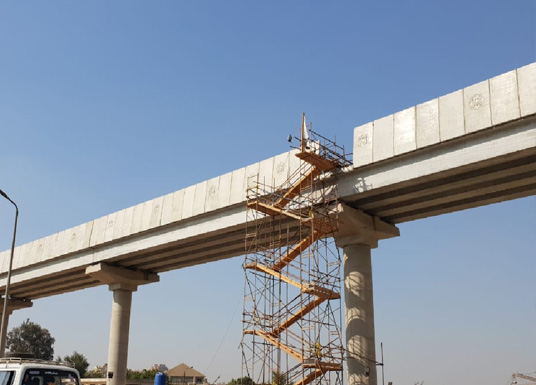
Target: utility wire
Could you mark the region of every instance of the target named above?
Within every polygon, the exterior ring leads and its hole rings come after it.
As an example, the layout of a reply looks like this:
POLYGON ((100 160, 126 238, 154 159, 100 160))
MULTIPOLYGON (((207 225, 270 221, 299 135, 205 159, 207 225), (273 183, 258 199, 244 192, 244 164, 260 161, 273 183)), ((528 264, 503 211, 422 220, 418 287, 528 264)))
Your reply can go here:
POLYGON ((228 326, 226 331, 223 336, 216 351, 213 356, 208 366, 205 370, 205 373, 207 373, 215 359, 220 350, 233 322, 240 303, 241 301, 242 303, 242 298, 239 297, 238 301, 236 305, 235 309, 230 322, 228 326))

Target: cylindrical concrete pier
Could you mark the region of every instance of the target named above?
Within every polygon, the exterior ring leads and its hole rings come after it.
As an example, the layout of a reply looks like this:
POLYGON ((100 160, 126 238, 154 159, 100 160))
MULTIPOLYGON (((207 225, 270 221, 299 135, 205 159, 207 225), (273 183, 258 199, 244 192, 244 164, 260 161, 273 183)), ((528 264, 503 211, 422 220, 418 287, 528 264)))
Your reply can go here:
POLYGON ((86 274, 109 285, 109 289, 113 292, 113 300, 110 330, 108 357, 107 385, 126 385, 126 379, 128 352, 130 319, 132 299, 132 292, 136 291, 138 286, 145 284, 159 281, 158 275, 154 273, 132 270, 116 266, 112 266, 102 263, 86 267, 86 274))
POLYGON ((373 293, 371 258, 371 249, 369 245, 351 244, 343 247, 345 310, 346 340, 348 375, 348 385, 377 385, 377 378, 375 348, 373 293))
POLYGON ((107 385, 125 385, 126 381, 126 372, 128 355, 129 333, 130 320, 132 296, 132 291, 125 289, 115 289, 113 292, 113 302, 110 329, 110 333, 108 359, 108 376, 107 385))
POLYGON ((349 385, 377 385, 377 374, 376 365, 374 319, 373 288, 371 258, 371 249, 377 247, 379 240, 394 237, 400 234, 397 227, 374 217, 340 202, 338 209, 340 225, 335 237, 336 245, 343 250, 344 289, 345 297, 346 353, 349 385))

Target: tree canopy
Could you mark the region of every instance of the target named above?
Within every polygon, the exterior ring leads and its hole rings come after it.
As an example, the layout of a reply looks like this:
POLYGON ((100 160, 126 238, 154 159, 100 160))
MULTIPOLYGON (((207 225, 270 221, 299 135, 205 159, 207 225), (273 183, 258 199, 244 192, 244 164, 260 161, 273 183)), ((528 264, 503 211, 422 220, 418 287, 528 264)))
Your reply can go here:
POLYGON ((6 345, 10 352, 28 352, 33 354, 35 358, 46 360, 52 360, 54 356, 54 349, 53 347, 55 340, 47 329, 42 327, 28 319, 19 326, 12 329, 7 335, 6 345))
POLYGON ((89 363, 87 359, 84 355, 79 353, 75 350, 72 355, 68 356, 65 356, 62 360, 60 356, 60 361, 64 361, 69 363, 73 365, 78 371, 80 375, 80 377, 84 377, 86 375, 88 367, 89 367, 89 363))
POLYGON ((144 369, 140 371, 139 370, 135 370, 127 369, 127 379, 154 379, 156 375, 159 371, 155 369, 144 369))

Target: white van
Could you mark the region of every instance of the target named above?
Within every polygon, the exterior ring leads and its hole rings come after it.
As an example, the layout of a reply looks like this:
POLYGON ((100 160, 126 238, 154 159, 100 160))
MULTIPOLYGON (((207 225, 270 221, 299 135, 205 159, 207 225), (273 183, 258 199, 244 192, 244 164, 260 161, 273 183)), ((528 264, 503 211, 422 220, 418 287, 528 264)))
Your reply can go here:
POLYGON ((30 358, 11 357, 7 358, 0 358, 0 385, 80 385, 79 372, 68 364, 63 362, 59 363, 51 361, 47 361, 30 358))

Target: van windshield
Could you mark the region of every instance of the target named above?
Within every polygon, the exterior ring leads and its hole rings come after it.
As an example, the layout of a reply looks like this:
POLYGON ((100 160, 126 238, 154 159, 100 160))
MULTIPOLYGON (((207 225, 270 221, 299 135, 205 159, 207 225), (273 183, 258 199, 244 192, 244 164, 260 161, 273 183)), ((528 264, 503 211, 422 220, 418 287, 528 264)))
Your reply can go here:
POLYGON ((76 373, 72 371, 51 369, 34 368, 26 369, 23 377, 23 381, 22 385, 79 385, 78 380, 76 373))

